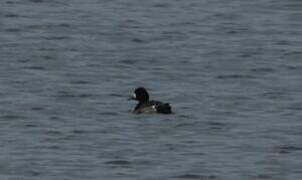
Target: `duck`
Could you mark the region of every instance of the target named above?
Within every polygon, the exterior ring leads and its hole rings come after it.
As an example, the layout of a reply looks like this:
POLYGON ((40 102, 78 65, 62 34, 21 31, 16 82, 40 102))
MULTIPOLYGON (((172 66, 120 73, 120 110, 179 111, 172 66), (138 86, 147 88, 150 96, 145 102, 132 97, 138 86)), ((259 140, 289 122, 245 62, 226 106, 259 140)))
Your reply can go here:
POLYGON ((136 114, 147 113, 152 113, 167 114, 171 114, 172 112, 171 107, 169 103, 165 103, 158 101, 153 100, 149 100, 149 95, 145 87, 139 87, 135 89, 133 94, 132 95, 129 99, 130 100, 134 100, 138 101, 138 104, 137 104, 132 112, 136 114))

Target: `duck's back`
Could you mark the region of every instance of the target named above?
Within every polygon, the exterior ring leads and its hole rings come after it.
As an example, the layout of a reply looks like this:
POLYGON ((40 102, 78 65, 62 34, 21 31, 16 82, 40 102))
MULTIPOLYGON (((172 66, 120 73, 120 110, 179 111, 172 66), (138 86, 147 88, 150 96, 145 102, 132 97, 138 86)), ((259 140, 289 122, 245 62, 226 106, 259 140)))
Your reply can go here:
POLYGON ((170 104, 168 103, 163 103, 159 102, 156 106, 156 109, 158 113, 167 114, 171 114, 172 113, 170 104))
POLYGON ((159 101, 155 101, 153 100, 151 101, 150 101, 143 103, 137 105, 134 111, 134 113, 157 113, 168 114, 172 113, 171 108, 171 106, 167 103, 163 103, 159 101))

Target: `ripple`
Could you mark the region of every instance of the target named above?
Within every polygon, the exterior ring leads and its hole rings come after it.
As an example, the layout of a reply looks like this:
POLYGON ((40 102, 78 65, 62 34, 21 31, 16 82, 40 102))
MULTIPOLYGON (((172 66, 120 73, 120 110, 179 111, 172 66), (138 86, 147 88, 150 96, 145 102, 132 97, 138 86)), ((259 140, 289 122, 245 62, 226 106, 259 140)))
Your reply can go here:
POLYGON ((17 4, 17 2, 13 1, 6 1, 6 4, 17 4))
POLYGON ((31 110, 36 111, 40 111, 45 109, 42 107, 32 107, 31 110))
POLYGON ((125 97, 123 95, 114 93, 110 93, 109 96, 114 97, 125 97))
POLYGON ((107 116, 109 115, 110 116, 116 116, 120 114, 116 112, 102 112, 98 114, 102 115, 107 116))
POLYGON ((48 40, 64 40, 69 39, 69 37, 63 36, 54 36, 50 37, 42 37, 43 39, 48 40))
POLYGON ((262 93, 261 96, 262 96, 269 99, 279 99, 285 95, 285 93, 281 92, 264 92, 266 93, 262 93))
POLYGON ((95 96, 94 94, 79 94, 78 97, 81 98, 87 98, 95 96))
POLYGON ((239 56, 239 57, 246 58, 252 57, 254 54, 251 52, 247 52, 245 53, 241 53, 239 56))
POLYGON ((259 73, 264 72, 272 72, 275 70, 272 68, 267 67, 263 67, 261 68, 252 68, 250 71, 259 73))
POLYGON ((66 27, 67 28, 71 27, 71 25, 66 23, 60 23, 62 24, 58 24, 57 26, 62 27, 66 27))
POLYGON ((285 145, 283 146, 277 147, 279 153, 284 154, 290 153, 294 151, 301 151, 302 149, 302 147, 300 147, 289 145, 285 145))
POLYGON ((26 63, 30 61, 29 59, 21 59, 17 61, 21 63, 26 63))
POLYGON ((77 134, 82 134, 87 133, 87 131, 81 130, 73 130, 72 133, 77 134))
POLYGON ((257 174, 257 178, 262 179, 272 179, 272 176, 263 174, 259 174, 258 176, 257 174))
POLYGON ((302 53, 301 51, 291 51, 289 52, 285 52, 284 54, 285 56, 296 55, 301 55, 302 53))
POLYGON ((77 80, 75 81, 71 81, 70 84, 90 84, 88 83, 90 82, 81 80, 77 80))
POLYGON ((46 60, 54 59, 53 58, 52 56, 44 55, 40 57, 46 60))
POLYGON ((41 3, 45 1, 43 0, 28 0, 31 2, 36 3, 41 3))
POLYGON ((156 3, 158 4, 154 4, 153 7, 158 8, 166 8, 171 7, 171 4, 165 3, 156 3))
POLYGON ((56 51, 58 49, 54 48, 46 48, 42 47, 44 48, 39 48, 40 51, 56 51))
POLYGON ((209 125, 211 129, 223 129, 226 125, 226 124, 219 122, 207 122, 207 125, 209 125))
POLYGON ((193 126, 193 124, 191 123, 180 123, 174 126, 177 128, 182 127, 193 126))
POLYGON ((226 34, 235 34, 240 32, 235 30, 231 30, 226 32, 228 33, 226 34))
POLYGON ((216 176, 212 175, 208 176, 193 174, 183 174, 185 175, 176 176, 176 178, 187 179, 195 179, 204 180, 217 179, 216 176))
POLYGON ((125 59, 127 60, 122 60, 118 62, 125 64, 130 65, 136 64, 134 63, 138 62, 135 60, 125 59))
POLYGON ((280 40, 282 41, 278 41, 274 44, 283 46, 286 45, 290 45, 290 41, 280 40))
POLYGON ((22 30, 18 28, 9 28, 4 30, 6 31, 4 32, 13 32, 11 33, 21 32, 22 30))
POLYGON ((302 66, 291 66, 289 65, 285 67, 289 70, 297 70, 302 69, 302 66))
POLYGON ((24 127, 33 128, 38 126, 35 124, 25 124, 24 127))
POLYGON ((20 119, 24 119, 27 117, 16 115, 3 115, 2 114, 1 119, 12 120, 20 119))
POLYGON ((60 118, 56 116, 51 116, 50 119, 53 120, 60 120, 60 118))
POLYGON ((235 74, 231 74, 229 75, 219 75, 215 77, 218 79, 248 79, 253 78, 253 76, 247 75, 235 74))
POLYGON ((138 38, 134 38, 130 41, 137 43, 142 43, 145 42, 141 39, 138 38))
POLYGON ((48 146, 47 149, 56 150, 61 149, 61 147, 56 145, 50 145, 52 146, 48 146))
MULTIPOLYGON (((68 27, 68 30, 71 26, 70 24, 64 23, 59 23, 57 24, 39 24, 27 25, 25 28, 32 30, 43 30, 56 29, 56 30, 60 29, 64 30, 62 29, 67 29, 68 27)), ((64 36, 58 36, 54 35, 53 37, 66 37, 64 36)), ((41 37, 45 39, 46 38, 50 38, 47 36, 43 36, 45 37, 41 37)))
MULTIPOLYGON (((191 115, 179 115, 180 118, 191 119, 194 117, 191 115)), ((182 108, 185 109, 189 109, 187 108, 182 108)))
POLYGON ((8 18, 16 18, 21 17, 19 15, 15 14, 5 14, 4 16, 8 18))
POLYGON ((49 130, 45 131, 45 134, 52 135, 61 135, 62 133, 60 131, 56 130, 49 130))
POLYGON ((33 176, 40 176, 41 174, 41 172, 36 171, 32 171, 29 173, 33 176))
POLYGON ((68 91, 60 91, 56 93, 58 94, 56 95, 54 96, 56 97, 71 98, 76 97, 77 96, 68 91))
POLYGON ((45 70, 45 67, 41 66, 29 66, 27 67, 26 68, 26 69, 33 70, 45 70))
POLYGON ((302 110, 302 103, 292 103, 288 108, 289 110, 300 111, 302 110))
POLYGON ((112 160, 114 161, 109 161, 105 162, 105 164, 116 165, 130 165, 131 163, 129 161, 125 160, 112 160))

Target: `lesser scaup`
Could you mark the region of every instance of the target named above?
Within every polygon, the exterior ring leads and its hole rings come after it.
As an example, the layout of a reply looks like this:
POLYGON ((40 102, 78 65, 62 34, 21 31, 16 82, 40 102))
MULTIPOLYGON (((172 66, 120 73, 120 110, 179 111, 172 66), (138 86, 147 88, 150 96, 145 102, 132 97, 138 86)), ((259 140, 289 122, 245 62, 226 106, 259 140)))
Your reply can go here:
POLYGON ((172 114, 171 107, 168 103, 163 103, 159 101, 149 100, 149 95, 147 91, 144 87, 139 87, 137 88, 136 88, 130 99, 138 101, 138 103, 133 111, 133 113, 138 113, 136 114, 143 113, 155 113, 168 114, 172 114))

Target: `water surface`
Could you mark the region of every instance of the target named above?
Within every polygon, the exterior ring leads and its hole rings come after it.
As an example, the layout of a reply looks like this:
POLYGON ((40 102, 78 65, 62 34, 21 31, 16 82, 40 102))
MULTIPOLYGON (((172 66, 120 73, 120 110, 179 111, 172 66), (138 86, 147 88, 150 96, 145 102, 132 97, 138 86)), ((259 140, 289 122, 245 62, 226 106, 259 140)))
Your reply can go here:
POLYGON ((302 2, 298 0, 284 1, 258 0, 247 2, 237 0, 229 1, 171 1, 153 1, 91 0, 2 0, 0 5, 0 179, 44 180, 61 179, 67 180, 100 179, 142 179, 146 180, 163 179, 187 179, 240 180, 245 179, 300 180, 302 176, 302 147, 301 134, 302 86, 301 82, 302 60, 302 2), (171 115, 136 115, 129 113, 136 103, 125 100, 136 86, 145 86, 154 98, 171 103, 175 113, 171 115))

